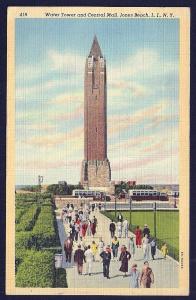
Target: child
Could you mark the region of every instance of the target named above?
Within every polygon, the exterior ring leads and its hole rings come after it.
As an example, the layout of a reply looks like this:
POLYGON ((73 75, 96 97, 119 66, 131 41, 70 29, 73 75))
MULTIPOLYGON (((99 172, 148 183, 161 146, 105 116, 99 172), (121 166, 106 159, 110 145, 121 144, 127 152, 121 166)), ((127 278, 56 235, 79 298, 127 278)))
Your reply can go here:
POLYGON ((161 251, 164 257, 165 260, 166 258, 167 253, 168 255, 168 249, 166 243, 164 243, 161 249, 161 251))
POLYGON ((96 245, 95 241, 92 241, 91 247, 90 247, 92 251, 93 255, 93 261, 95 261, 95 258, 98 250, 98 246, 96 245))
POLYGON ((156 240, 157 239, 153 238, 150 243, 151 247, 151 254, 153 261, 155 258, 154 257, 156 253, 156 240))

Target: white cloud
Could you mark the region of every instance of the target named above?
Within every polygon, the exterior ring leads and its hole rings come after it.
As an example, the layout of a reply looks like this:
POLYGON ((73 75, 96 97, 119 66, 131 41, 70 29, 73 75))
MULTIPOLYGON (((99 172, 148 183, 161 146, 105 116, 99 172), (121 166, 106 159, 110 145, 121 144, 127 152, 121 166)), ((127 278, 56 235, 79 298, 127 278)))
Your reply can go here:
POLYGON ((55 70, 63 70, 63 72, 71 74, 74 73, 74 74, 78 73, 79 74, 84 73, 85 57, 82 56, 72 52, 72 53, 67 52, 63 53, 63 54, 53 50, 50 50, 48 53, 48 58, 51 63, 51 68, 55 70))

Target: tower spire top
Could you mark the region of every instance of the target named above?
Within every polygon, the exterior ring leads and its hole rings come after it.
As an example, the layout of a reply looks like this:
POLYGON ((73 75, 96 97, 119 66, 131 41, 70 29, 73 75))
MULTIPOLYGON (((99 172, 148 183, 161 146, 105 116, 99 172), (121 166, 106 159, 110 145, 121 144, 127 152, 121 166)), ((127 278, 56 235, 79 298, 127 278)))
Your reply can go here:
POLYGON ((98 56, 102 57, 102 53, 96 36, 95 34, 91 49, 89 55, 90 56, 98 57, 98 56))

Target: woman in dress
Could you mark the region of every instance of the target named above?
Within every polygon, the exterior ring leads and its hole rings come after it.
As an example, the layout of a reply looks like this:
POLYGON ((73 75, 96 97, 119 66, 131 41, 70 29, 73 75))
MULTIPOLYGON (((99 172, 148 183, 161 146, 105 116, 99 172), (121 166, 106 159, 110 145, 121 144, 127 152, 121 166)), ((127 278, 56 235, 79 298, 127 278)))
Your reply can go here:
POLYGON ((142 270, 140 279, 140 283, 143 288, 149 288, 152 286, 150 285, 154 283, 154 275, 151 268, 150 269, 148 261, 145 261, 144 264, 144 266, 142 270))
POLYGON ((128 250, 130 253, 132 257, 133 258, 134 258, 135 252, 135 247, 134 238, 132 237, 130 237, 128 244, 128 250))
POLYGON ((121 238, 122 236, 122 222, 118 221, 117 226, 118 238, 121 238))
POLYGON ((91 222, 92 221, 88 220, 87 227, 87 233, 86 231, 87 236, 91 236, 92 232, 91 234, 91 222))
POLYGON ((133 264, 130 272, 130 288, 139 288, 139 284, 140 274, 138 270, 137 269, 137 264, 133 264))
POLYGON ((128 252, 126 246, 123 246, 121 251, 122 251, 120 256, 119 261, 121 261, 121 266, 119 270, 122 272, 124 272, 124 276, 122 277, 127 277, 127 274, 126 274, 128 271, 128 261, 130 260, 131 256, 130 252, 128 252))
POLYGON ((84 220, 83 222, 82 227, 82 236, 84 239, 86 234, 87 228, 87 224, 84 220))
POLYGON ((95 222, 91 222, 91 231, 93 236, 93 238, 96 232, 96 223, 95 222))
POLYGON ((137 226, 135 231, 136 239, 136 244, 137 248, 140 247, 141 248, 142 233, 142 230, 138 227, 140 226, 137 226))
POLYGON ((142 240, 142 244, 144 256, 144 260, 148 260, 150 259, 149 255, 150 257, 150 245, 149 241, 150 242, 148 238, 148 237, 147 233, 142 240))

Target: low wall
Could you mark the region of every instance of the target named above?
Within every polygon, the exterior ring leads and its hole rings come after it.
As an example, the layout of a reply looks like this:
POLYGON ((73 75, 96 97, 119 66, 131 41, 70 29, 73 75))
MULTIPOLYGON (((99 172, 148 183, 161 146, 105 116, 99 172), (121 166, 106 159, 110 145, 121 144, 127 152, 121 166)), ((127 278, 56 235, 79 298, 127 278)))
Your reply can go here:
POLYGON ((62 208, 68 204, 73 204, 75 206, 80 206, 81 204, 90 203, 88 202, 93 201, 93 198, 76 198, 69 196, 71 197, 55 196, 54 196, 53 200, 57 208, 62 208))

